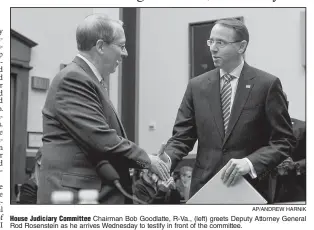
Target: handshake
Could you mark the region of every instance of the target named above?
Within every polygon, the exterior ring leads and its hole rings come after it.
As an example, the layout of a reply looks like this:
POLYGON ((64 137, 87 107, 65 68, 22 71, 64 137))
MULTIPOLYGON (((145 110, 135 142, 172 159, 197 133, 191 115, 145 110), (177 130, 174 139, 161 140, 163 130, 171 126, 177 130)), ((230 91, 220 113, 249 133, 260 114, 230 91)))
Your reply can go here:
POLYGON ((157 177, 156 180, 161 187, 166 187, 163 189, 169 188, 175 186, 174 183, 173 178, 170 177, 171 160, 169 156, 166 154, 164 150, 166 145, 162 143, 162 146, 157 155, 149 155, 151 162, 151 164, 148 170, 153 174, 156 174, 157 177))

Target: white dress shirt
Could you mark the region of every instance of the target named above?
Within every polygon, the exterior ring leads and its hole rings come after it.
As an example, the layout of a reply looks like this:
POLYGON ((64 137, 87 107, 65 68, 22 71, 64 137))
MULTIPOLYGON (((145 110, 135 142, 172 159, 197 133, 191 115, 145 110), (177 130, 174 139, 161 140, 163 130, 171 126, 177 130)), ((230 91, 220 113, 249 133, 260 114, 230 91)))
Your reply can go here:
MULTIPOLYGON (((242 61, 234 70, 229 73, 229 75, 231 75, 235 78, 230 81, 232 91, 231 94, 231 99, 230 110, 232 110, 232 108, 236 92, 238 84, 239 78, 241 74, 244 64, 244 60, 242 60, 242 61)), ((256 172, 251 161, 247 158, 243 158, 246 160, 250 167, 250 171, 249 173, 252 178, 256 178, 257 177, 256 172)), ((220 89, 222 89, 224 83, 224 79, 223 76, 228 73, 224 71, 225 70, 220 69, 220 89)), ((232 115, 233 114, 229 115, 232 116, 232 115)))
MULTIPOLYGON (((230 110, 232 107, 233 103, 237 88, 239 78, 244 65, 244 61, 242 61, 239 66, 237 66, 234 70, 229 73, 230 76, 231 74, 234 78, 230 81, 232 91, 231 95, 231 99, 230 110)), ((220 70, 220 88, 221 90, 224 84, 224 80, 223 76, 228 73, 221 69, 220 70)))

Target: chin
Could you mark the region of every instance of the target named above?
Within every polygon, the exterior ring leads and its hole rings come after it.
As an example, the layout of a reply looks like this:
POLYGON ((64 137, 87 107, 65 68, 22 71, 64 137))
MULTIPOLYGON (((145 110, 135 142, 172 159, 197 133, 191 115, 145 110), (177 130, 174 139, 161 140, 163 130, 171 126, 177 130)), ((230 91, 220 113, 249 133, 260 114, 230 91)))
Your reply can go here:
POLYGON ((222 64, 218 59, 218 61, 214 61, 213 63, 215 67, 221 67, 221 63, 222 64))
POLYGON ((110 74, 112 74, 116 72, 116 68, 113 68, 110 72, 110 74))
POLYGON ((217 63, 214 63, 214 66, 217 68, 219 68, 221 65, 217 63))

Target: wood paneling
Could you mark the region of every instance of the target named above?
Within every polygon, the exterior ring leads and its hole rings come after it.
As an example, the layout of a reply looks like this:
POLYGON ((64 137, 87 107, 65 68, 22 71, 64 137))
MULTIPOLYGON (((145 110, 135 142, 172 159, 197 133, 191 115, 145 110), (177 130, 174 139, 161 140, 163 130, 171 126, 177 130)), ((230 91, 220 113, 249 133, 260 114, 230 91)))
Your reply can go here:
POLYGON ((29 70, 32 68, 29 66, 30 56, 30 49, 37 44, 14 31, 11 31, 11 69, 10 80, 11 86, 10 99, 11 125, 10 123, 11 133, 10 155, 11 165, 10 169, 11 191, 11 203, 14 203, 16 198, 14 191, 15 184, 20 184, 24 182, 25 178, 26 157, 27 117, 28 94, 29 78, 29 70))

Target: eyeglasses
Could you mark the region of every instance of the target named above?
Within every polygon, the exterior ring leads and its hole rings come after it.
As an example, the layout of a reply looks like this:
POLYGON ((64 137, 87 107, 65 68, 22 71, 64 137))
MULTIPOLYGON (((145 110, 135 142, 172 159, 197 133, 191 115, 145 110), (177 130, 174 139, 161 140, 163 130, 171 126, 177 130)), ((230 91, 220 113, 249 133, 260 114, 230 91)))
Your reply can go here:
POLYGON ((110 43, 120 48, 123 52, 126 51, 126 47, 125 44, 121 45, 122 44, 110 43))
POLYGON ((237 41, 229 42, 221 40, 216 40, 211 39, 207 40, 207 46, 209 46, 209 47, 214 45, 215 43, 218 48, 223 48, 229 44, 231 44, 240 42, 242 41, 237 41))
POLYGON ((108 44, 108 45, 112 45, 111 44, 116 46, 120 48, 122 51, 123 52, 127 51, 126 50, 126 48, 125 44, 119 44, 111 42, 109 42, 102 40, 104 42, 108 44))

